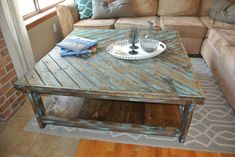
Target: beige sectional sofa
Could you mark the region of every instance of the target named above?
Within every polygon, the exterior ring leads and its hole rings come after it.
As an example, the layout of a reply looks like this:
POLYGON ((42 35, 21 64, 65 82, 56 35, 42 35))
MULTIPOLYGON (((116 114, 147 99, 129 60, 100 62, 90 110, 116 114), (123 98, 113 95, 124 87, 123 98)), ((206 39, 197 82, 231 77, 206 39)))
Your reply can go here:
POLYGON ((68 0, 57 6, 57 12, 59 19, 63 36, 66 36, 76 27, 80 29, 127 29, 133 26, 135 26, 141 29, 145 29, 149 20, 154 22, 154 27, 156 30, 171 31, 178 31, 181 37, 183 43, 189 55, 190 54, 201 54, 212 71, 215 75, 221 87, 233 108, 235 109, 235 26, 218 21, 212 21, 208 16, 212 4, 212 0, 132 0, 136 18, 103 19, 95 20, 91 19, 79 20, 78 11, 74 1, 68 0))

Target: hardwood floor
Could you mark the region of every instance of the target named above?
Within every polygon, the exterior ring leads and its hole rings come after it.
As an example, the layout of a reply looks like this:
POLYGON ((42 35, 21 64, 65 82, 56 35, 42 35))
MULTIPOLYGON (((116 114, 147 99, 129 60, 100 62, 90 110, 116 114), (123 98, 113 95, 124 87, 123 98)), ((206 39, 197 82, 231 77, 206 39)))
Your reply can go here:
POLYGON ((168 148, 152 147, 136 145, 127 144, 115 143, 107 142, 92 140, 81 139, 79 143, 78 149, 77 149, 75 157, 94 157, 92 156, 99 157, 235 157, 235 154, 213 153, 198 151, 184 150, 168 148))

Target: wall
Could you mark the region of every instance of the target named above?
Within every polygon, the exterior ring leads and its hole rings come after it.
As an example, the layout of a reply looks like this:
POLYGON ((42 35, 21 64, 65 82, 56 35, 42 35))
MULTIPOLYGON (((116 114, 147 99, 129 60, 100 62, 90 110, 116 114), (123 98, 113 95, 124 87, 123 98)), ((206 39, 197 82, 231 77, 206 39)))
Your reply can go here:
MULTIPOLYGON (((14 84, 17 79, 16 73, 9 55, 7 46, 6 46, 4 38, 0 28, 0 122, 7 122, 20 108, 23 105, 26 98, 24 94, 14 89, 14 84)), ((55 15, 32 28, 28 30, 28 33, 31 44, 36 62, 38 61, 52 49, 56 44, 58 42, 62 39, 62 35, 59 24, 57 15, 55 15), (55 24, 57 30, 55 31, 54 32, 53 25, 54 24, 55 24)))
POLYGON ((56 43, 62 40, 62 36, 61 32, 57 15, 56 15, 52 17, 43 22, 28 30, 28 33, 31 44, 36 62, 38 61, 45 55, 53 48, 55 47, 56 43), (53 24, 56 24, 57 31, 55 33, 53 29, 53 24))
POLYGON ((17 79, 16 73, 9 55, 8 49, 7 47, 3 36, 1 30, 0 31, 0 122, 5 122, 11 118, 19 109, 23 104, 25 100, 25 98, 24 94, 14 89, 14 84, 17 79))

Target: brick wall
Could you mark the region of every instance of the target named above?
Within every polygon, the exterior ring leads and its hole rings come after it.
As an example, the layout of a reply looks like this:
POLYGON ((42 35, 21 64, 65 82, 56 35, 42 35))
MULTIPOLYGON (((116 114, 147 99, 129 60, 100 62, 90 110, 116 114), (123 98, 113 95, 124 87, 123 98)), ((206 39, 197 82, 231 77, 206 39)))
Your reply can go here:
POLYGON ((23 104, 25 100, 25 98, 24 94, 14 89, 14 83, 17 79, 16 73, 13 66, 4 38, 0 29, 0 122, 5 122, 9 120, 19 109, 23 104))

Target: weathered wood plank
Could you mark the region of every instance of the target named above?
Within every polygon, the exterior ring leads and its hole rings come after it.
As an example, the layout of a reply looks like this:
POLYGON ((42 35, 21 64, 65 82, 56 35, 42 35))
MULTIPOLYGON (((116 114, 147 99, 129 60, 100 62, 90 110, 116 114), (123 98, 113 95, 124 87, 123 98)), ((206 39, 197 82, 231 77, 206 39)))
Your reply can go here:
POLYGON ((153 104, 146 104, 145 107, 145 121, 146 125, 155 125, 163 127, 172 127, 179 128, 180 126, 180 116, 177 105, 167 105, 157 104, 159 105, 153 104))
POLYGON ((24 87, 28 85, 28 83, 24 75, 22 78, 16 81, 15 86, 16 89, 24 87))
POLYGON ((42 79, 46 86, 50 86, 61 87, 60 83, 59 83, 48 69, 44 64, 42 61, 39 61, 35 67, 35 69, 39 75, 41 79, 42 79))
POLYGON ((26 81, 27 81, 29 85, 34 86, 43 86, 44 84, 44 83, 41 79, 37 72, 36 73, 35 69, 32 70, 28 73, 25 75, 26 81))
POLYGON ((116 63, 114 63, 111 65, 107 64, 109 62, 103 62, 103 60, 97 60, 95 55, 93 58, 89 58, 86 60, 81 60, 82 64, 86 65, 93 69, 93 71, 96 71, 104 77, 105 77, 106 82, 110 89, 112 89, 114 86, 119 92, 120 90, 125 91, 137 91, 140 89, 147 91, 150 90, 149 92, 153 92, 153 91, 150 87, 150 86, 145 85, 145 81, 144 83, 135 78, 135 76, 131 76, 130 74, 124 73, 124 72, 123 68, 118 68, 120 67, 112 66, 116 63), (108 74, 107 72, 108 70, 108 74))
POLYGON ((38 123, 40 128, 44 128, 46 124, 43 122, 43 118, 45 114, 45 108, 44 108, 42 100, 39 94, 35 93, 28 93, 28 97, 30 101, 34 112, 38 123))
POLYGON ((88 66, 80 63, 80 62, 77 58, 71 57, 67 57, 69 58, 64 58, 73 65, 74 65, 74 69, 75 68, 87 78, 87 80, 89 80, 98 87, 99 90, 109 90, 108 85, 107 87, 107 83, 104 77, 100 74, 95 71, 94 71, 88 66))
POLYGON ((188 105, 184 107, 184 111, 183 111, 181 124, 180 129, 179 141, 180 143, 184 143, 187 133, 189 129, 193 114, 194 110, 196 106, 196 105, 193 101, 193 103, 188 105))
POLYGON ((52 116, 47 115, 47 116, 44 117, 43 122, 47 124, 61 125, 66 126, 83 128, 94 129, 106 131, 111 131, 126 132, 143 134, 152 135, 172 136, 178 136, 179 132, 180 131, 176 128, 163 128, 155 126, 150 126, 134 124, 115 123, 113 122, 103 122, 91 120, 87 120, 79 119, 74 120, 52 116))
MULTIPOLYGON (((115 60, 115 61, 111 63, 109 62, 110 58, 106 56, 102 56, 98 55, 94 57, 91 59, 95 59, 96 64, 103 64, 104 69, 106 65, 109 69, 106 70, 110 72, 109 74, 116 77, 119 73, 121 76, 122 82, 126 82, 128 81, 130 82, 134 85, 128 88, 126 84, 127 91, 136 91, 148 93, 153 93, 151 92, 162 94, 176 95, 175 91, 169 84, 164 81, 161 81, 161 77, 159 77, 158 73, 153 72, 150 72, 145 69, 145 65, 144 63, 148 61, 134 61, 139 66, 134 66, 133 62, 129 61, 125 61, 115 60)), ((92 61, 87 61, 92 65, 92 61)))
POLYGON ((57 116, 63 118, 68 118, 71 120, 79 119, 92 120, 107 122, 126 123, 146 125, 153 126, 159 126, 163 128, 170 127, 179 128, 180 126, 179 122, 180 116, 178 110, 177 105, 150 104, 148 103, 139 103, 123 101, 97 100, 99 99, 83 99, 76 97, 54 96, 50 98, 52 100, 47 100, 46 106, 49 106, 47 110, 47 115, 57 116))
MULTIPOLYGON (((114 41, 126 38, 128 34, 128 30, 75 30, 68 38, 74 35, 98 40, 97 53, 86 57, 65 57, 63 58, 58 56, 54 59, 55 56, 49 56, 51 55, 58 54, 58 50, 55 49, 44 58, 51 57, 58 66, 57 68, 54 67, 51 69, 57 69, 53 75, 57 73, 56 79, 60 79, 65 74, 57 74, 58 73, 64 73, 69 76, 63 78, 59 82, 63 81, 63 89, 58 85, 54 85, 55 88, 50 88, 48 84, 42 86, 44 90, 51 92, 51 93, 65 91, 64 88, 71 88, 75 89, 68 93, 74 95, 84 95, 88 94, 95 95, 99 98, 104 97, 111 97, 122 98, 124 96, 130 98, 129 100, 136 99, 143 100, 143 97, 153 99, 158 99, 162 100, 168 97, 168 100, 174 103, 179 100, 184 101, 194 101, 199 103, 203 103, 204 95, 198 80, 193 72, 191 64, 179 38, 178 33, 172 32, 166 32, 156 33, 158 38, 164 42, 167 46, 166 51, 157 57, 151 59, 139 61, 125 61, 114 58, 105 52, 107 45, 114 41), (68 79, 70 83, 66 82, 64 78, 68 79), (73 85, 77 83, 77 87, 73 85), (79 77, 75 78, 77 74, 79 77), (61 62, 57 61, 58 58, 61 62)), ((20 89, 29 91, 30 90, 38 90, 38 88, 33 86, 29 86, 20 89)), ((42 72, 38 72, 39 76, 42 78, 42 72)), ((40 64, 35 67, 36 71, 40 64)), ((39 91, 42 92, 42 87, 39 91)))
POLYGON ((74 82, 75 81, 71 79, 70 76, 67 75, 61 67, 56 64, 58 63, 55 63, 53 59, 48 55, 46 56, 42 59, 42 60, 44 64, 45 64, 52 74, 56 79, 63 87, 70 88, 79 88, 79 86, 74 82))
POLYGON ((72 65, 59 54, 60 49, 50 52, 52 53, 49 53, 49 55, 60 67, 62 69, 75 81, 78 86, 85 89, 88 88, 95 88, 95 85, 84 77, 84 74, 81 73, 72 65))

